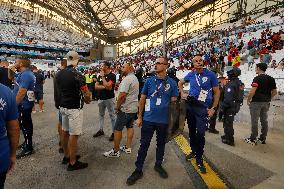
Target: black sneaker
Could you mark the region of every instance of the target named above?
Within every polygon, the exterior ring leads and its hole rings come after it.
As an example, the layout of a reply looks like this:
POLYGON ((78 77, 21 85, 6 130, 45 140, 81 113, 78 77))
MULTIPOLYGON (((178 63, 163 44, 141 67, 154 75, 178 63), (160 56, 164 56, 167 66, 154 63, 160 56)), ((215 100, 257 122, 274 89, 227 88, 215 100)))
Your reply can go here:
POLYGON ((24 141, 22 144, 17 147, 17 149, 22 149, 26 147, 26 145, 24 141))
POLYGON ((103 130, 99 130, 96 134, 93 135, 94 138, 104 135, 104 131, 103 130))
POLYGON ((143 172, 142 171, 138 171, 136 170, 131 174, 130 178, 129 176, 126 182, 127 185, 131 185, 135 184, 135 183, 138 179, 142 178, 143 174, 143 172))
POLYGON ((114 134, 113 132, 109 138, 109 141, 113 141, 114 139, 114 134))
POLYGON ((266 141, 260 138, 259 139, 258 137, 257 142, 262 144, 266 144, 266 141))
MULTIPOLYGON (((63 157, 62 162, 62 164, 68 164, 70 160, 69 156, 67 159, 67 157, 63 157)), ((78 160, 82 157, 80 155, 76 155, 76 160, 78 160)))
POLYGON ((22 158, 33 154, 34 152, 33 148, 32 150, 29 150, 25 148, 23 148, 16 156, 17 159, 21 159, 22 158))
POLYGON ((186 160, 188 161, 190 161, 197 156, 195 154, 194 152, 189 153, 191 154, 186 155, 186 160))
POLYGON ((257 145, 257 142, 254 140, 250 138, 245 138, 245 142, 254 146, 257 145))
POLYGON ((215 129, 210 128, 208 129, 209 133, 218 134, 219 134, 219 131, 214 128, 215 129))
POLYGON ((196 161, 198 162, 196 163, 199 169, 199 170, 202 174, 206 174, 206 169, 203 163, 203 160, 199 161, 200 162, 196 161))
POLYGON ((228 140, 224 138, 222 138, 222 143, 232 146, 235 146, 234 141, 228 140))
POLYGON ((69 162, 67 169, 67 171, 71 171, 87 168, 88 167, 88 163, 84 163, 77 160, 74 165, 71 165, 69 162))
POLYGON ((168 174, 165 170, 161 165, 155 165, 154 170, 159 173, 159 174, 161 178, 166 178, 164 179, 168 178, 168 174))

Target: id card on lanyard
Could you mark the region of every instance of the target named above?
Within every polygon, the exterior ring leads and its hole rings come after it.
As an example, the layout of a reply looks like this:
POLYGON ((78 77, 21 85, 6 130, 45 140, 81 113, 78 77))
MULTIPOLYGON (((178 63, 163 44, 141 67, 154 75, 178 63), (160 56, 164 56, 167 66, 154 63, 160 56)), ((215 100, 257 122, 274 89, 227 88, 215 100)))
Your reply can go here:
MULTIPOLYGON (((152 98, 156 95, 158 96, 156 100, 156 101, 155 105, 158 106, 160 106, 162 102, 162 96, 166 89, 165 88, 167 80, 166 82, 166 80, 159 84, 161 85, 158 85, 157 83, 157 79, 155 79, 156 88, 154 92, 151 96, 152 98)), ((151 107, 150 106, 150 99, 146 99, 145 110, 146 111, 150 111, 151 107)))
POLYGON ((208 95, 208 91, 203 89, 202 88, 201 83, 200 85, 199 76, 198 78, 197 74, 195 74, 196 81, 198 85, 201 89, 198 97, 198 100, 204 102, 206 101, 208 95))

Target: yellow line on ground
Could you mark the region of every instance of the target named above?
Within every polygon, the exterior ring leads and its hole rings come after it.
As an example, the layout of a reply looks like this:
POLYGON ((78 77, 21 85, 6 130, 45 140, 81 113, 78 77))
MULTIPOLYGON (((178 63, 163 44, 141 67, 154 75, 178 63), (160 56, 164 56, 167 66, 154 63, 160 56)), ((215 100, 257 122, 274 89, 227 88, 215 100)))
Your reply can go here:
MULTIPOLYGON (((209 165, 204 159, 204 165, 206 168, 207 173, 205 174, 201 174, 196 164, 196 161, 194 157, 191 161, 191 163, 196 170, 204 181, 208 188, 211 189, 226 189, 228 188, 225 184, 224 182, 218 175, 209 165)), ((186 155, 190 154, 191 150, 190 146, 188 143, 188 142, 183 135, 180 135, 175 138, 175 140, 176 142, 185 155, 186 155)))

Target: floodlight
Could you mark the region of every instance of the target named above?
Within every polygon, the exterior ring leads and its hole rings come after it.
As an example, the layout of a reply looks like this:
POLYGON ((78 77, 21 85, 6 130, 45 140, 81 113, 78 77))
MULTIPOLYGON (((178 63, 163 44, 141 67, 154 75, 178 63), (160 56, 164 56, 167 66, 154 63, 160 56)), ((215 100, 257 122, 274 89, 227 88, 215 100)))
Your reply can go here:
POLYGON ((121 22, 121 26, 124 28, 128 28, 132 26, 132 20, 128 19, 125 20, 121 22))

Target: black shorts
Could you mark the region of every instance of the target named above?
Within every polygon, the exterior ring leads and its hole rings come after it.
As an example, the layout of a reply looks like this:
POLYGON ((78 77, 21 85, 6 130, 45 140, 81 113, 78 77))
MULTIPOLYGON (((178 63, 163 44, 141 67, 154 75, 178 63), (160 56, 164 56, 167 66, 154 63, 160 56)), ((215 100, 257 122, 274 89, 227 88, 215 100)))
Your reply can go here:
POLYGON ((133 128, 133 124, 134 122, 137 118, 137 114, 135 113, 127 113, 120 111, 117 113, 117 117, 115 125, 115 130, 120 131, 122 131, 124 127, 125 125, 126 127, 127 128, 133 128))
POLYGON ((43 99, 43 91, 35 91, 34 94, 36 100, 38 103, 38 101, 43 99))

